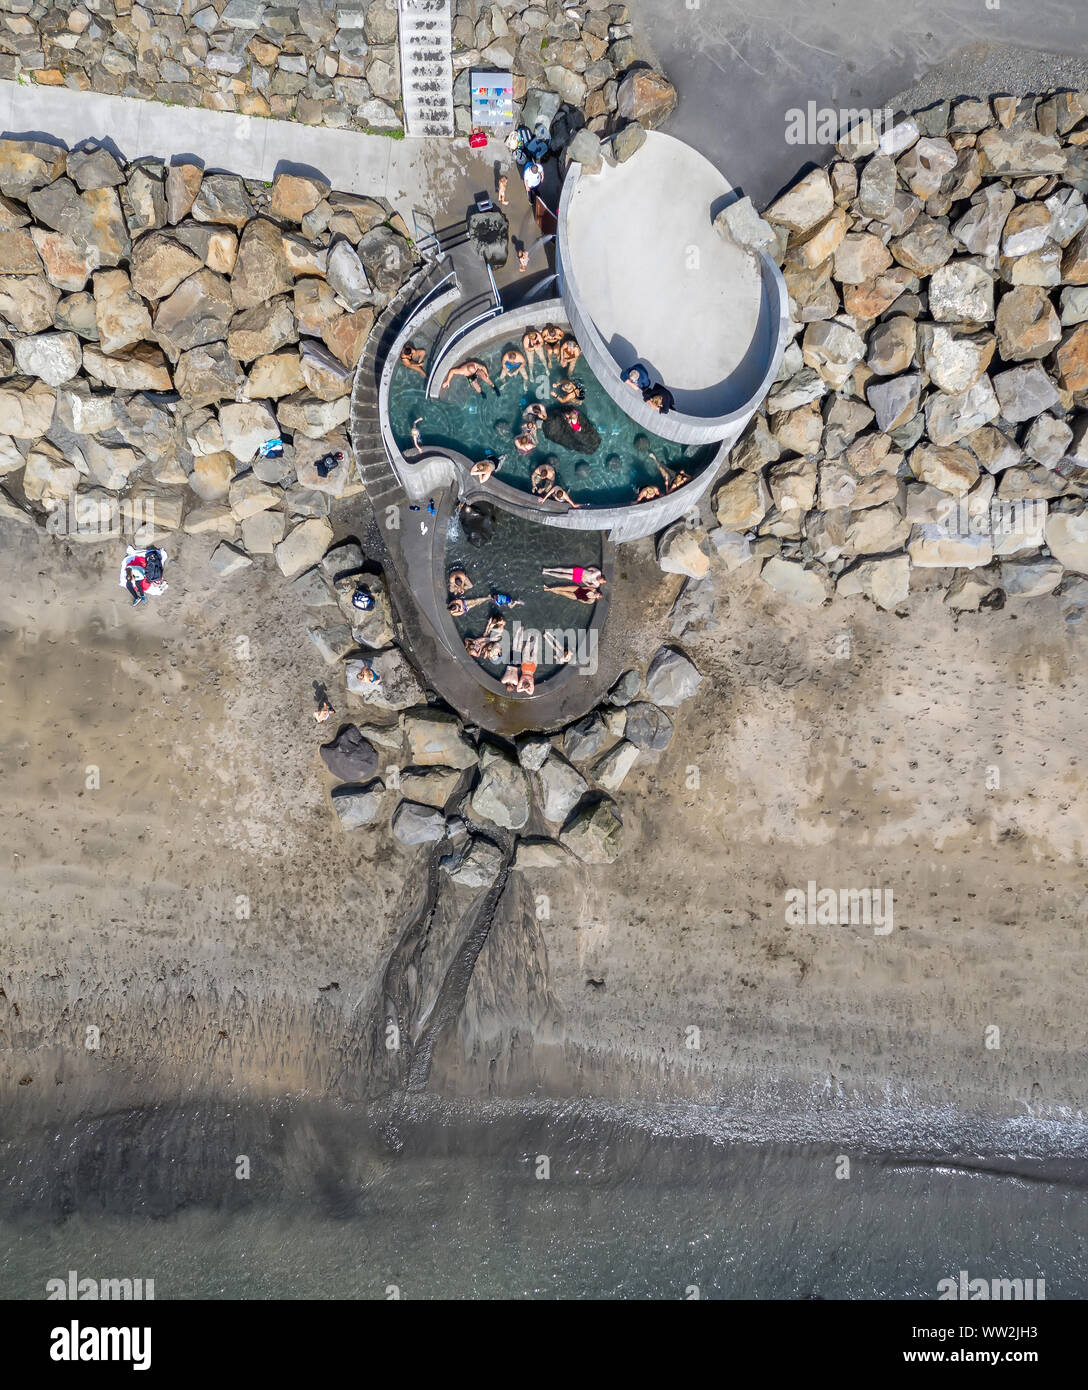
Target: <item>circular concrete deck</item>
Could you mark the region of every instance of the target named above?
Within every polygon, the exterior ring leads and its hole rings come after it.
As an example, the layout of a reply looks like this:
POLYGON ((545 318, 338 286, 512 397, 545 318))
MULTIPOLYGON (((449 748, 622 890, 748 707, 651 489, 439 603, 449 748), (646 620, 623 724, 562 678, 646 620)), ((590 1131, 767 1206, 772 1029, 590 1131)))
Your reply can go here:
POLYGON ((718 170, 692 147, 659 132, 651 132, 637 154, 619 165, 607 162, 598 175, 573 170, 560 218, 560 251, 566 288, 583 316, 591 322, 615 364, 622 368, 640 360, 673 394, 677 413, 708 421, 741 410, 760 391, 777 346, 779 307, 767 290, 765 270, 759 258, 723 238, 713 226, 714 216, 733 199, 731 186, 718 170))

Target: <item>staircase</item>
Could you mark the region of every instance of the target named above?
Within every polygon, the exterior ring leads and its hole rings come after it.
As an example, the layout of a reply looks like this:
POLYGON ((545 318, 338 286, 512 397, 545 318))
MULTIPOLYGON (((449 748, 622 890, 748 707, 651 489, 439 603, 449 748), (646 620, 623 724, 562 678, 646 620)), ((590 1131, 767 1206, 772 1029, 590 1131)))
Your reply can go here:
POLYGON ((405 131, 408 136, 454 137, 454 118, 452 70, 451 0, 398 0, 400 68, 405 131))
POLYGON ((377 520, 381 524, 385 507, 403 504, 408 497, 387 455, 380 428, 378 405, 378 387, 389 349, 401 327, 407 311, 449 274, 449 265, 442 259, 424 264, 404 285, 382 312, 374 324, 357 368, 351 398, 350 427, 358 477, 363 484, 377 520))

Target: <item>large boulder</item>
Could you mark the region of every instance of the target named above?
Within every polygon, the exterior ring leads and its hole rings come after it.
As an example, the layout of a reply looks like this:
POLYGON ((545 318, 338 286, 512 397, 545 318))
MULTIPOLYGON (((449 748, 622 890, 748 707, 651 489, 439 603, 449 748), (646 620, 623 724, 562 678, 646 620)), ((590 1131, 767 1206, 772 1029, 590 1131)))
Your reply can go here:
MULTIPOLYGON (((56 307, 60 297, 60 291, 40 275, 0 274, 0 319, 18 332, 31 334, 41 332, 53 327, 56 307)), ((0 264, 4 264, 3 234, 0 234, 0 264)))
MULTIPOLYGON (((809 568, 799 562, 787 560, 779 556, 772 556, 765 562, 760 577, 776 592, 790 601, 816 606, 822 605, 831 594, 831 585, 826 575, 820 570, 809 568)), ((657 697, 660 703, 667 704, 677 703, 657 697)))
POLYGON ((204 260, 175 238, 163 232, 154 231, 138 239, 133 247, 130 268, 133 288, 145 298, 153 301, 163 299, 174 292, 187 279, 203 268, 204 260))
POLYGON ((182 353, 194 348, 226 340, 234 310, 230 285, 224 277, 204 268, 194 274, 158 305, 154 319, 154 336, 172 360, 176 361, 182 353))
POLYGON ((765 214, 767 221, 784 226, 794 232, 804 232, 816 226, 830 216, 834 209, 834 198, 828 174, 823 168, 816 168, 806 175, 792 188, 769 207, 765 214))
POLYGON ((460 720, 453 714, 436 709, 422 708, 405 715, 403 722, 409 763, 418 766, 440 766, 464 769, 474 765, 478 758, 477 750, 464 735, 460 720))
POLYGON ((373 291, 359 255, 349 241, 339 241, 329 253, 326 279, 350 310, 359 310, 372 295, 373 291))
POLYGON ((929 307, 932 318, 939 322, 983 324, 994 319, 994 280, 983 264, 975 260, 960 259, 950 261, 934 272, 929 281, 929 307))
POLYGON ((280 172, 274 178, 269 210, 270 216, 279 220, 298 223, 324 199, 329 191, 329 184, 323 180, 309 176, 280 172))
POLYGON ((300 434, 312 439, 322 440, 347 421, 350 411, 350 397, 346 395, 328 403, 308 391, 302 391, 280 400, 277 410, 278 417, 283 428, 296 435, 300 434))
POLYGON ((284 254, 281 231, 275 223, 265 218, 257 218, 246 225, 242 233, 230 286, 235 309, 241 311, 265 303, 275 296, 293 290, 294 280, 284 254))
POLYGON ((175 385, 178 392, 193 407, 204 406, 235 398, 244 383, 244 377, 239 365, 230 355, 224 342, 212 342, 181 353, 175 372, 175 385))
POLYGON ((228 348, 233 356, 244 362, 274 353, 279 349, 298 340, 298 331, 289 301, 285 296, 278 296, 235 315, 230 322, 227 337, 228 348))
POLYGON ((69 239, 74 248, 87 257, 91 269, 117 265, 131 253, 131 242, 117 193, 113 188, 92 189, 80 193, 72 182, 65 178, 29 195, 27 201, 37 223, 69 239))
POLYGON ((77 376, 81 365, 82 355, 79 339, 72 333, 47 332, 13 340, 15 364, 18 370, 26 375, 36 377, 55 388, 77 376))
POLYGON ((560 843, 585 864, 608 864, 614 862, 621 850, 623 827, 617 808, 609 798, 603 797, 599 800, 590 800, 576 811, 559 836, 560 843))
POLYGON ((434 842, 442 839, 445 833, 445 818, 441 810, 402 799, 392 817, 392 832, 395 839, 402 844, 411 845, 434 842))
POLYGON ((95 345, 85 344, 83 351, 83 368, 87 375, 114 389, 167 392, 172 389, 171 375, 167 361, 160 348, 150 343, 140 342, 118 353, 108 354, 95 345))
POLYGON ((36 140, 2 139, 0 143, 0 191, 7 196, 23 200, 30 193, 59 178, 64 173, 67 155, 63 147, 36 140))
POLYGON ((1001 416, 1010 424, 1017 424, 1031 419, 1061 404, 1059 393, 1045 371, 1037 364, 1009 369, 994 376, 992 382, 1000 407, 1001 416))
POLYGON ((48 510, 74 492, 80 481, 80 472, 74 465, 70 464, 61 451, 47 440, 40 440, 28 453, 23 478, 23 489, 26 500, 31 503, 37 503, 48 510))
POLYGON ((346 724, 340 728, 335 737, 320 748, 322 759, 334 777, 344 782, 363 782, 374 776, 378 767, 378 754, 373 745, 362 736, 355 724, 346 724))
POLYGON ((219 411, 219 421, 225 448, 241 463, 251 462, 256 456, 262 443, 278 437, 278 425, 275 416, 263 402, 258 400, 223 405, 219 411))
POLYGON ((7 377, 0 380, 0 435, 7 435, 17 439, 38 439, 48 430, 53 419, 56 400, 56 391, 39 379, 24 377, 7 377))
POLYGON ((292 578, 319 562, 331 543, 333 536, 332 524, 325 518, 314 518, 300 522, 275 548, 275 560, 282 574, 288 578, 292 578))
POLYGON ((488 887, 496 880, 502 868, 503 852, 499 846, 484 836, 476 835, 471 837, 467 847, 455 865, 446 869, 452 881, 473 890, 488 887))
POLYGON ((223 224, 238 230, 254 217, 255 210, 246 192, 242 178, 227 174, 212 174, 204 177, 192 207, 192 215, 197 221, 223 224))
MULTIPOLYGON (((358 243, 358 254, 370 284, 379 295, 391 297, 397 292, 412 272, 414 265, 411 249, 405 238, 389 226, 378 226, 366 233, 358 243)), ((351 304, 351 309, 358 309, 361 305, 351 304)))
POLYGON ((589 789, 589 785, 584 776, 558 753, 550 752, 536 772, 537 786, 542 815, 549 823, 562 825, 589 789))
POLYGON ((713 505, 717 519, 721 527, 728 531, 746 531, 759 525, 771 505, 770 493, 761 474, 757 472, 739 471, 726 479, 714 494, 713 505))
POLYGON ((674 732, 673 722, 668 715, 654 704, 644 701, 634 701, 626 705, 624 733, 626 740, 638 748, 653 751, 661 751, 669 746, 674 732))
POLYGON ((385 788, 382 782, 376 778, 362 785, 345 785, 334 788, 331 793, 332 804, 342 829, 351 830, 372 824, 381 816, 385 788))
POLYGON ((424 691, 412 666, 400 651, 395 649, 368 656, 367 660, 379 678, 377 683, 364 683, 361 679, 363 664, 361 660, 349 660, 345 666, 346 685, 349 693, 360 696, 365 702, 379 709, 399 711, 416 706, 425 698, 424 691))
POLYGON ((1088 511, 1082 503, 1079 511, 1052 511, 1048 516, 1045 527, 1045 535, 1047 546, 1055 557, 1067 569, 1083 575, 1088 575, 1088 511))
POLYGON ((527 775, 515 760, 493 746, 484 746, 480 756, 480 777, 469 802, 473 817, 509 830, 519 830, 527 824, 531 807, 527 775))
POLYGON ((703 678, 695 666, 686 655, 677 649, 665 646, 659 649, 652 660, 646 676, 646 692, 652 702, 665 707, 676 707, 695 695, 703 678))
POLYGON ((93 394, 89 383, 80 378, 64 384, 57 392, 56 407, 57 420, 67 429, 78 435, 90 435, 114 428, 118 421, 115 392, 93 394))
POLYGON ((1019 286, 1004 294, 997 308, 996 327, 1000 355, 1007 363, 1047 357, 1061 341, 1061 325, 1047 291, 1040 286, 1019 286))
POLYGON ((102 351, 110 354, 119 352, 151 337, 152 329, 151 316, 141 296, 134 291, 128 274, 121 268, 94 273, 93 282, 98 341, 102 351))
POLYGON ((180 162, 172 165, 166 170, 164 187, 167 222, 174 226, 188 216, 199 193, 203 178, 203 171, 199 165, 185 162, 180 162))

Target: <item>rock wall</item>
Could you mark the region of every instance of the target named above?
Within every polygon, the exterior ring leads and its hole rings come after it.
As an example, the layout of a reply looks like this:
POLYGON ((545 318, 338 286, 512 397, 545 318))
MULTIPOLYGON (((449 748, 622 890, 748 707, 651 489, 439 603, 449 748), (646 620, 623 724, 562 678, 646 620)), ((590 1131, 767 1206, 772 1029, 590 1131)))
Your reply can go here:
POLYGON ((0 149, 0 510, 76 541, 98 541, 121 530, 142 544, 179 530, 223 537, 222 565, 245 563, 246 554, 274 554, 283 573, 294 576, 319 559, 330 539, 329 501, 358 490, 346 430, 352 377, 376 315, 409 276, 416 262, 402 223, 383 201, 334 191, 316 180, 282 173, 270 187, 183 164, 167 168, 153 159, 122 166, 108 150, 91 145, 72 152, 41 142, 8 140, 0 149), (328 451, 343 451, 345 462, 323 478, 314 465, 328 451), (282 439, 282 458, 261 457, 262 443, 282 439))
MULTIPOLYGON (((58 5, 39 0, 6 0, 0 18, 0 77, 333 127, 396 132, 403 126, 396 0, 347 3, 319 0, 283 5, 254 0, 100 0, 58 5)), ((563 6, 556 0, 491 6, 480 0, 456 0, 453 9, 453 62, 456 130, 469 131, 468 71, 475 66, 512 70, 519 103, 530 88, 550 92, 584 110, 587 120, 604 122, 617 111, 619 77, 639 60, 624 4, 563 6)))
POLYGON ((809 173, 759 217, 742 203, 722 214, 722 233, 771 250, 782 266, 791 299, 792 337, 779 379, 730 458, 731 469, 713 497, 720 530, 710 538, 735 565, 757 560, 767 583, 793 600, 819 604, 833 594, 863 594, 889 610, 906 599, 914 569, 949 570, 948 604, 962 610, 1062 590, 1075 613, 1088 604, 1088 104, 1088 93, 1065 92, 1041 97, 960 100, 902 118, 881 133, 861 126, 838 144, 839 160, 809 173))

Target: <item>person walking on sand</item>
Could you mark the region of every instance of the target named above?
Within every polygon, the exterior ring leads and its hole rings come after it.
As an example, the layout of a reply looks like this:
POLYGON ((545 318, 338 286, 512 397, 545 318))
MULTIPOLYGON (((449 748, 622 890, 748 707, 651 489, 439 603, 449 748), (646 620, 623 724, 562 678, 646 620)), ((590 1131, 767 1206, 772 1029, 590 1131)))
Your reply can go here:
POLYGON ((598 588, 605 584, 606 580, 603 573, 598 567, 551 567, 543 568, 541 572, 544 577, 557 579, 576 586, 591 585, 598 588))

